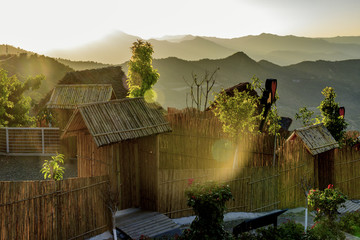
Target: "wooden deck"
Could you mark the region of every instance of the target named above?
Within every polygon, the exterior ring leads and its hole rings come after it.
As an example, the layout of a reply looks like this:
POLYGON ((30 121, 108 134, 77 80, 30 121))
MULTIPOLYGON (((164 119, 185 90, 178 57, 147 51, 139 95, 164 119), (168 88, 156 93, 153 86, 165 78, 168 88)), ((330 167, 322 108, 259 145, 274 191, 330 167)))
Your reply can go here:
POLYGON ((160 213, 156 212, 146 211, 136 208, 131 208, 116 212, 116 227, 127 235, 132 239, 139 239, 142 235, 153 238, 158 238, 162 236, 167 235, 181 234, 180 226, 172 221, 171 219, 164 215, 160 213))

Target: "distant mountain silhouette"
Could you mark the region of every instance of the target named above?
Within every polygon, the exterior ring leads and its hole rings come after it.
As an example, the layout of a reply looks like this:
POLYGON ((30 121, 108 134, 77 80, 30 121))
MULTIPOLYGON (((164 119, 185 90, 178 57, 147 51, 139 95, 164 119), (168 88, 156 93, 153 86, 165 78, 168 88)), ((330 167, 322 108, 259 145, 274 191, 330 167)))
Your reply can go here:
MULTIPOLYGON (((190 91, 184 80, 191 81, 191 73, 202 76, 206 70, 212 71, 218 67, 221 67, 216 76, 217 82, 214 88, 215 93, 219 91, 223 88, 228 88, 242 82, 249 82, 254 74, 264 82, 267 78, 276 78, 278 81, 278 91, 280 99, 276 104, 281 115, 293 118, 299 107, 307 106, 311 109, 316 110, 323 98, 321 91, 327 86, 334 87, 337 94, 337 100, 341 105, 346 107, 346 119, 350 124, 349 128, 356 129, 360 129, 360 100, 358 96, 360 96, 360 60, 350 60, 333 62, 327 61, 309 61, 283 67, 264 60, 257 62, 241 51, 226 58, 215 60, 205 59, 197 61, 187 61, 172 57, 164 59, 154 59, 153 64, 160 74, 160 78, 155 88, 159 95, 159 101, 165 107, 173 107, 182 108, 191 105, 190 98, 186 96, 190 91)), ((127 67, 125 62, 122 66, 126 74, 127 67)), ((295 122, 293 127, 300 127, 299 122, 295 122)))
MULTIPOLYGON (((360 37, 313 38, 300 37, 294 36, 280 36, 266 33, 255 36, 250 36, 228 39, 212 37, 202 37, 189 35, 171 36, 166 36, 161 38, 148 40, 154 45, 154 58, 160 58, 175 57, 187 60, 198 60, 206 58, 213 59, 220 59, 240 51, 246 52, 252 58, 257 61, 266 60, 283 66, 298 63, 304 61, 309 61, 324 60, 335 61, 360 58, 360 37)), ((130 48, 133 42, 141 38, 120 32, 117 32, 104 39, 84 46, 80 48, 53 51, 49 54, 54 57, 74 60, 79 61, 89 61, 100 62, 108 64, 121 64, 130 59, 131 55, 130 48)))

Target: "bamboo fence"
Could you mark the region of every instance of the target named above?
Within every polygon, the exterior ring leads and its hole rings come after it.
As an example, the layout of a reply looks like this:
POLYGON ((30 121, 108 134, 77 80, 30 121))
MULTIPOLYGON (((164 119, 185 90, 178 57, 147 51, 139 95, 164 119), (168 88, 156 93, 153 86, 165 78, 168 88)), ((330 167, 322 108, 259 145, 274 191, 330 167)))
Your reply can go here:
POLYGON ((305 202, 305 196, 301 186, 301 179, 314 179, 314 159, 300 141, 286 142, 278 138, 276 148, 276 156, 274 160, 274 137, 263 135, 242 135, 236 143, 222 132, 221 125, 211 113, 185 112, 187 113, 169 113, 168 118, 174 132, 160 135, 159 146, 160 157, 159 162, 159 211, 173 218, 187 216, 194 213, 186 204, 185 190, 188 186, 189 179, 193 179, 195 183, 210 181, 219 181, 229 184, 235 199, 228 203, 228 211, 266 211, 281 208, 304 206, 305 202))
POLYGON ((0 239, 83 239, 102 233, 108 229, 110 221, 108 210, 105 206, 101 193, 108 182, 108 176, 102 176, 98 177, 68 179, 56 182, 52 181, 35 181, 13 182, 0 182, 0 239))
POLYGON ((334 153, 334 173, 335 181, 334 186, 340 189, 344 193, 351 199, 360 199, 360 152, 354 148, 344 147, 340 149, 336 149, 334 153))

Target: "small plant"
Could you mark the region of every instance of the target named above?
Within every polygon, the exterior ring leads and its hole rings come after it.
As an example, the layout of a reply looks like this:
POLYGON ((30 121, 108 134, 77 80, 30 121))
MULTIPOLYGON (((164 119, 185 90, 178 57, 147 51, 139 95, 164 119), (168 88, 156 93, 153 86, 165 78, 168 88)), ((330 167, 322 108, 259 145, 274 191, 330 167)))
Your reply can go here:
POLYGON ((209 182, 202 184, 192 184, 192 181, 188 181, 190 186, 185 192, 188 198, 187 205, 193 208, 196 215, 195 219, 190 226, 189 239, 212 239, 216 240, 227 239, 232 239, 229 233, 225 231, 223 224, 224 212, 226 208, 225 203, 232 198, 232 194, 229 185, 220 184, 215 182, 209 182))
POLYGON ((330 221, 334 221, 336 219, 338 207, 346 201, 347 197, 337 189, 334 189, 333 185, 329 184, 327 188, 322 191, 313 189, 309 191, 308 198, 309 205, 316 209, 316 214, 315 221, 318 221, 325 218, 330 221))
POLYGON ((358 237, 360 237, 360 211, 356 211, 356 212, 347 213, 343 216, 340 219, 339 223, 341 230, 342 230, 358 237))
POLYGON ((62 180, 65 169, 64 167, 60 166, 60 164, 64 164, 64 155, 62 154, 58 154, 55 156, 50 157, 53 159, 49 160, 45 160, 43 164, 43 166, 40 172, 44 175, 44 179, 51 179, 56 181, 58 180, 62 180))

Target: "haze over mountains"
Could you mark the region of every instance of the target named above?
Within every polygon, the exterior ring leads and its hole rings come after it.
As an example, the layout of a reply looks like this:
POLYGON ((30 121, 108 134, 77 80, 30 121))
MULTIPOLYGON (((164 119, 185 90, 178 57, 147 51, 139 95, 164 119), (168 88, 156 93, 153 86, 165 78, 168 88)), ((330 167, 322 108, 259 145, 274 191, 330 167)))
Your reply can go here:
MULTIPOLYGON (((211 37, 203 37, 187 35, 183 36, 169 36, 158 39, 150 39, 155 51, 154 58, 160 58, 175 57, 186 60, 198 60, 206 58, 213 59, 224 58, 237 52, 244 52, 253 59, 257 61, 266 60, 279 65, 288 65, 297 63, 308 60, 312 61, 321 60, 326 60, 335 61, 360 58, 360 37, 311 38, 292 36, 279 36, 271 34, 262 34, 255 36, 248 36, 230 39, 226 39, 211 37)), ((75 60, 90 61, 112 64, 121 64, 128 60, 131 56, 130 48, 132 43, 141 38, 120 32, 117 32, 104 39, 78 48, 66 50, 55 50, 48 53, 51 56, 75 60)))
MULTIPOLYGON (((150 39, 155 51, 153 64, 160 74, 160 78, 155 87, 159 96, 159 102, 165 107, 172 107, 183 108, 192 104, 186 96, 190 91, 184 80, 191 81, 191 74, 195 73, 200 76, 206 71, 212 71, 219 67, 216 77, 217 82, 214 88, 216 92, 242 82, 249 81, 255 75, 264 81, 268 78, 278 78, 278 91, 280 98, 277 104, 280 115, 293 118, 299 107, 307 106, 314 111, 323 98, 321 90, 327 86, 334 87, 338 96, 336 100, 342 105, 346 107, 346 119, 350 124, 349 129, 360 129, 360 54, 360 37, 308 38, 289 36, 279 36, 268 34, 262 34, 258 36, 250 36, 232 39, 225 39, 190 36, 167 36, 160 39, 150 39)), ((44 74, 46 79, 41 91, 34 95, 36 101, 56 84, 69 71, 105 67, 111 64, 120 64, 127 75, 127 62, 131 56, 130 46, 139 38, 122 33, 117 33, 102 41, 85 46, 78 49, 55 51, 50 54, 56 59, 48 57, 28 54, 28 56, 20 55, 10 58, 3 55, 0 59, 0 67, 9 71, 9 75, 18 74, 22 79, 29 75, 44 74)), ((0 45, 0 55, 7 53, 19 54, 27 51, 15 47, 0 45)), ((292 128, 301 126, 297 121, 292 128)))

